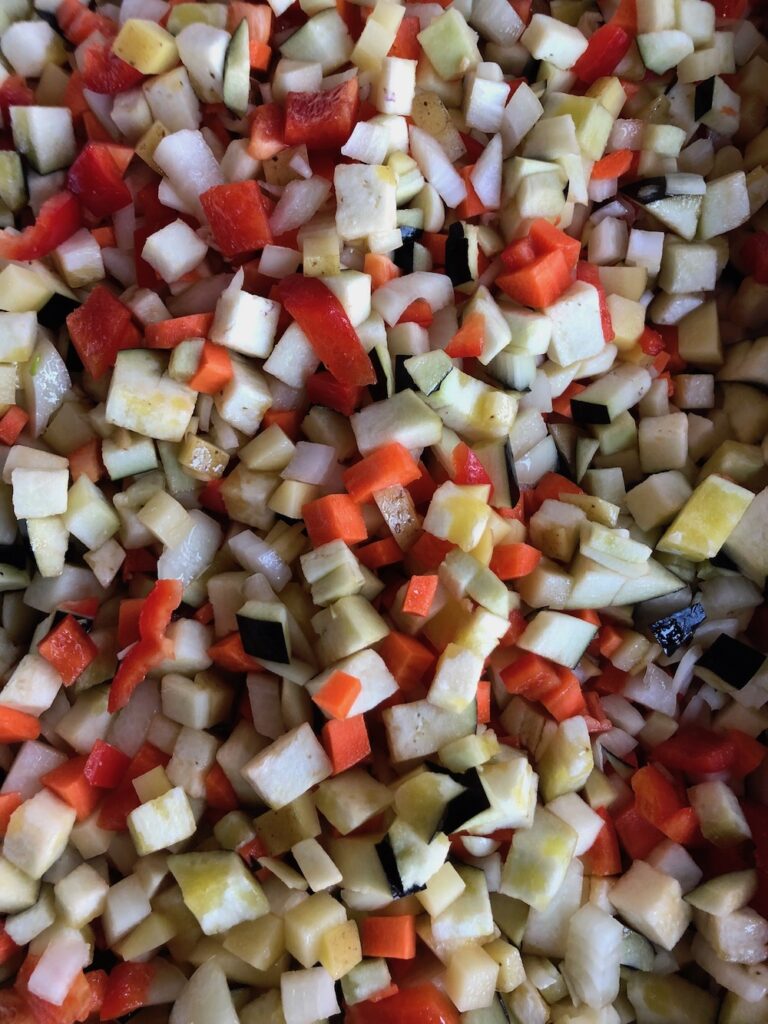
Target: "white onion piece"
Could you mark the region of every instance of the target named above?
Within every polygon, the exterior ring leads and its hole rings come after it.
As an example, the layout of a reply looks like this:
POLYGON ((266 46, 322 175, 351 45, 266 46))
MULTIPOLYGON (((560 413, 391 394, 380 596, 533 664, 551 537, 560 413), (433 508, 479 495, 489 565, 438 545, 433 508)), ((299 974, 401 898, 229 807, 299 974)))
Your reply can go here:
POLYGON ((316 175, 305 180, 292 181, 288 183, 270 218, 270 227, 274 235, 278 236, 301 226, 312 218, 329 196, 331 188, 330 182, 320 176, 316 175))
POLYGON ((199 196, 210 188, 225 183, 219 164, 200 130, 183 129, 165 137, 158 145, 153 156, 156 163, 169 178, 176 192, 190 207, 201 222, 205 220, 199 196))
POLYGON ((220 296, 229 284, 232 278, 231 274, 220 274, 202 279, 178 294, 168 299, 167 304, 169 310, 174 317, 186 316, 196 313, 209 312, 213 310, 220 296))
POLYGON ((34 576, 24 595, 25 604, 47 614, 56 610, 59 606, 76 601, 97 598, 100 603, 105 599, 106 593, 90 570, 82 567, 65 565, 62 573, 56 577, 48 577, 34 576))
POLYGON ((170 5, 164 0, 124 0, 118 10, 118 18, 121 25, 128 19, 136 18, 160 22, 168 11, 170 5))
POLYGON ((71 380, 64 361, 50 340, 42 334, 37 342, 31 358, 23 367, 23 384, 26 400, 26 407, 30 417, 29 429, 34 437, 38 437, 45 429, 51 416, 60 406, 64 397, 71 387, 71 380))
POLYGON ((113 216, 113 222, 116 244, 118 248, 127 251, 132 251, 134 246, 134 235, 136 228, 136 212, 133 203, 129 204, 116 212, 113 216))
POLYGON ((703 652, 701 648, 697 646, 692 646, 683 656, 678 664, 673 677, 673 682, 675 693, 679 695, 684 695, 687 691, 693 678, 695 667, 703 652))
POLYGON ((637 745, 637 740, 623 729, 615 727, 608 732, 601 734, 599 742, 604 749, 618 758, 623 759, 633 751, 637 745))
POLYGON ((455 208, 467 197, 467 190, 463 180, 437 140, 426 132, 414 126, 410 126, 410 140, 411 154, 425 178, 436 190, 448 207, 455 208))
POLYGON ((477 161, 470 177, 474 189, 482 203, 490 209, 498 209, 501 201, 502 171, 502 139, 500 134, 496 134, 490 141, 477 161))
POLYGON ((145 741, 152 719, 160 711, 160 698, 157 680, 146 679, 134 690, 128 703, 118 716, 113 717, 109 732, 109 742, 130 757, 134 756, 145 741))
POLYGON ((136 271, 134 254, 129 251, 111 247, 104 247, 101 251, 102 260, 106 271, 113 277, 126 289, 136 284, 136 271))
POLYGON ((30 993, 56 1006, 61 1006, 78 974, 90 961, 89 947, 79 932, 73 929, 65 928, 55 935, 44 951, 29 978, 28 989, 30 993))
POLYGON ((259 272, 265 276, 280 279, 296 271, 301 261, 301 254, 296 250, 282 246, 268 245, 263 249, 259 265, 259 272))
POLYGON ((447 306, 453 302, 453 289, 450 279, 443 274, 420 271, 393 280, 378 288, 373 295, 372 306, 383 318, 390 327, 397 323, 405 309, 417 298, 424 298, 434 312, 447 306))
POLYGON ((158 561, 157 570, 157 579, 180 579, 186 588, 212 561, 221 544, 222 534, 221 528, 216 521, 198 510, 193 510, 188 514, 192 520, 192 527, 184 540, 172 547, 166 547, 158 561))
POLYGON ((1 794, 17 792, 24 801, 39 792, 42 787, 40 779, 43 775, 66 762, 67 755, 39 741, 28 741, 22 744, 0 789, 1 794))
POLYGON ((270 548, 268 544, 250 530, 246 530, 229 539, 228 545, 230 550, 241 566, 250 573, 261 573, 266 577, 273 588, 278 592, 291 580, 292 574, 290 569, 278 554, 270 548))
POLYGON ((716 982, 748 1002, 755 1003, 764 997, 768 991, 768 966, 762 964, 749 967, 739 964, 728 963, 720 959, 712 948, 701 935, 696 934, 691 949, 694 959, 716 982))

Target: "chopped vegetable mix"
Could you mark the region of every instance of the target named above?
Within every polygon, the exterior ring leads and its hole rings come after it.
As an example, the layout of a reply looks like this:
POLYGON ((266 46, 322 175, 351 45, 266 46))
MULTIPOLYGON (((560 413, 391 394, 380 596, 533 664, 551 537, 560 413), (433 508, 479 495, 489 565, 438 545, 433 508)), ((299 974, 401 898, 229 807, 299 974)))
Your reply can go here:
POLYGON ((757 1024, 768 1021, 768 200, 768 28, 763 0, 273 0, 254 2, 7 0, 0 15, 0 1014, 8 1024, 328 1024, 757 1024))

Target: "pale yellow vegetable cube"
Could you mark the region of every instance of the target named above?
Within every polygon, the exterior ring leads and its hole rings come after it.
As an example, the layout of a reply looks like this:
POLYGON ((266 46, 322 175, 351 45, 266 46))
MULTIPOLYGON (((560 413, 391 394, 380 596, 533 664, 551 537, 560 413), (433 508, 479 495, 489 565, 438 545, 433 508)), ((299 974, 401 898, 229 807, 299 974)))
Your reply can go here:
POLYGON ((754 498, 752 492, 717 475, 710 475, 695 490, 658 543, 658 550, 683 557, 695 562, 702 561, 716 555, 737 525, 754 498))
POLYGON ((145 855, 166 848, 193 835, 196 828, 196 822, 186 794, 181 787, 175 787, 135 809, 128 816, 128 827, 138 854, 145 855))
POLYGON ((119 57, 142 73, 148 75, 161 74, 174 68, 179 60, 178 51, 175 38, 161 26, 152 21, 135 18, 130 18, 124 22, 112 46, 112 51, 119 57))

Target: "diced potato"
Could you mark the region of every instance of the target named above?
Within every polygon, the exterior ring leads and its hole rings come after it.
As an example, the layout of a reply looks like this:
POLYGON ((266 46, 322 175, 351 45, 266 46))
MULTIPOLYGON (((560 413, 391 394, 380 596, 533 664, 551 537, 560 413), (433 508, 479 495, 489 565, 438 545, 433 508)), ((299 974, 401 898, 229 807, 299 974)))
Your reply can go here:
POLYGON ((691 918, 691 908, 682 898, 679 882, 657 870, 643 860, 635 860, 629 870, 615 883, 608 896, 612 904, 629 925, 663 948, 669 950, 675 946, 686 929, 691 918))
POLYGON ((256 920, 269 912, 269 904, 261 888, 238 855, 231 852, 212 852, 175 855, 168 858, 168 867, 181 888, 185 904, 195 916, 206 935, 214 935, 225 931, 244 921, 256 920))
POLYGON ((186 794, 181 787, 176 787, 134 809, 128 816, 128 827, 138 853, 143 856, 171 846, 193 835, 196 829, 196 822, 186 794))

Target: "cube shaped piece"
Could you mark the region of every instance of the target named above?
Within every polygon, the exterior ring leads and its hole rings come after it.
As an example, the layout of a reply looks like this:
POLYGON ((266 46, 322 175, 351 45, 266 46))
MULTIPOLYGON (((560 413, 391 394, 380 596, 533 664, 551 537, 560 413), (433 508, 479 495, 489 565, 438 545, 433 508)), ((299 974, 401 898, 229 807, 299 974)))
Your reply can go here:
POLYGON ((560 69, 567 69, 572 67, 587 48, 587 40, 578 29, 554 18, 540 14, 534 14, 520 40, 521 44, 528 50, 535 60, 544 60, 560 69))
POLYGON ((106 406, 106 422, 158 440, 181 441, 189 425, 198 394, 183 384, 173 380, 165 374, 165 363, 162 356, 157 353, 143 350, 128 350, 118 354, 109 389, 106 406))
POLYGON ((461 78, 465 73, 478 65, 482 59, 477 46, 478 35, 467 24, 462 14, 457 10, 452 8, 431 21, 427 28, 418 34, 418 40, 428 58, 430 63, 440 77, 446 81, 450 81, 461 78))
POLYGON ((39 879, 58 859, 65 849, 76 818, 75 810, 48 790, 43 789, 18 807, 11 815, 6 834, 3 852, 6 858, 32 878, 39 879))
POLYGON ((211 672, 197 673, 193 680, 174 672, 165 676, 161 679, 161 697, 163 713, 171 720, 194 729, 207 729, 223 720, 227 715, 232 703, 233 695, 232 687, 220 677, 211 672))
POLYGON ((37 319, 34 312, 23 312, 19 313, 1 312, 0 317, 0 363, 14 363, 25 362, 31 357, 37 338, 37 319))
POLYGON ((641 530, 651 530, 670 521, 692 495, 692 489, 686 477, 680 471, 669 471, 651 475, 627 493, 627 506, 641 530))
POLYGON ((255 434, 267 409, 272 405, 272 397, 266 377, 252 365, 237 357, 232 357, 233 377, 220 392, 214 396, 214 404, 219 415, 231 426, 250 436, 255 434))
POLYGON ((577 664, 597 631, 597 627, 573 616, 551 611, 541 611, 529 622, 517 645, 524 650, 539 654, 566 667, 571 668, 577 664))
POLYGON ((280 809, 332 774, 332 764, 308 723, 304 723, 273 742, 243 767, 242 774, 269 806, 275 809, 280 809))
POLYGON ((332 1017, 339 1013, 339 1006, 336 997, 333 978, 323 967, 315 967, 310 969, 286 972, 281 975, 280 982, 282 1010, 286 1024, 313 1024, 314 1021, 332 1017))
POLYGON ((737 525, 754 498, 752 492, 720 476, 713 474, 705 479, 696 489, 675 518, 658 543, 658 550, 678 555, 691 561, 702 561, 715 556, 737 525))
POLYGON ((268 357, 272 351, 281 307, 277 302, 237 289, 233 292, 231 286, 219 298, 210 335, 212 341, 244 354, 262 358, 268 357))
POLYGON ((683 935, 691 918, 691 908, 683 899, 679 882, 641 860, 635 860, 629 870, 615 883, 609 894, 609 899, 618 912, 630 926, 666 950, 671 950, 683 935))
POLYGON ((79 540, 90 550, 95 550, 108 541, 120 528, 120 520, 111 503, 107 500, 102 492, 84 473, 75 482, 69 490, 67 506, 63 521, 68 531, 79 540))
POLYGON ((55 470, 42 470, 19 467, 12 471, 11 478, 13 489, 13 508, 15 516, 19 519, 46 517, 60 515, 67 511, 67 492, 69 473, 67 469, 55 470))
POLYGON ((289 910, 284 916, 286 950, 305 967, 311 967, 319 961, 321 944, 324 933, 347 920, 346 909, 328 893, 316 893, 289 910))
POLYGON ((516 832, 510 852, 503 868, 501 887, 501 893, 526 902, 535 909, 542 911, 547 908, 563 882, 577 843, 577 835, 571 827, 545 809, 537 808, 532 828, 516 832))
POLYGON ((123 24, 112 45, 112 51, 124 61, 145 75, 155 75, 170 71, 178 62, 179 57, 176 42, 173 35, 152 20, 137 18, 128 18, 123 24))
POLYGON ((638 432, 638 441, 640 461, 643 472, 647 474, 669 470, 680 470, 684 468, 688 455, 688 419, 684 413, 678 412, 660 416, 645 417, 640 420, 638 432))
POLYGON ((429 702, 447 710, 462 711, 476 698, 477 688, 483 668, 484 659, 471 651, 454 644, 449 644, 443 652, 438 662, 428 696, 429 702))
POLYGON ((181 787, 176 787, 134 809, 128 816, 128 827, 137 852, 142 856, 167 848, 192 836, 196 829, 196 822, 186 794, 181 787))
POLYGON ((109 885, 90 864, 83 863, 54 884, 54 892, 58 905, 63 911, 67 923, 74 928, 81 928, 96 917, 102 914, 105 906, 109 885))
POLYGON ((554 303, 543 310, 552 320, 552 334, 547 355, 558 365, 565 366, 600 353, 605 345, 602 329, 599 296, 596 288, 584 282, 577 281, 554 303))
POLYGON ((4 856, 0 856, 0 911, 4 914, 16 914, 33 906, 37 899, 40 886, 39 880, 33 879, 4 856))
POLYGON ((392 800, 392 794, 388 787, 374 779, 363 769, 354 769, 321 783, 315 795, 316 807, 341 834, 346 835, 389 806, 392 800))
POLYGON ((205 935, 219 934, 244 921, 254 920, 269 913, 269 903, 260 886, 248 870, 238 854, 231 852, 208 852, 170 856, 168 860, 168 867, 180 886, 185 904, 197 919, 205 935))
POLYGON ((338 165, 334 172, 334 184, 337 198, 336 227, 339 236, 344 240, 351 240, 389 231, 397 227, 396 177, 386 165, 338 165))
POLYGON ((186 222, 179 219, 151 234, 145 242, 141 254, 142 258, 158 273, 163 280, 169 283, 175 282, 196 268, 206 256, 208 247, 186 222))
POLYGON ((416 894, 417 898, 427 912, 432 918, 436 917, 449 907, 463 892, 466 886, 463 879, 452 864, 446 862, 428 881, 424 890, 416 894))
POLYGON ((481 1010, 490 1005, 493 999, 500 969, 499 963, 488 954, 481 946, 472 944, 454 952, 449 961, 445 976, 446 991, 460 1012, 465 1013, 475 1010, 481 1010))

